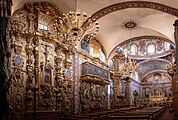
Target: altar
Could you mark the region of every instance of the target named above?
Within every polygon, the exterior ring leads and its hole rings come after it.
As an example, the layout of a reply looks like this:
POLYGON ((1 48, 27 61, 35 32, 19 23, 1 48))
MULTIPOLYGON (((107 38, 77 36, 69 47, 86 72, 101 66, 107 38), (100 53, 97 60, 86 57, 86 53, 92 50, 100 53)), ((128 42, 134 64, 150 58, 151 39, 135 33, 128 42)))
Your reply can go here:
POLYGON ((165 100, 165 93, 160 89, 156 89, 152 91, 151 90, 149 96, 149 100, 152 102, 160 102, 165 100))

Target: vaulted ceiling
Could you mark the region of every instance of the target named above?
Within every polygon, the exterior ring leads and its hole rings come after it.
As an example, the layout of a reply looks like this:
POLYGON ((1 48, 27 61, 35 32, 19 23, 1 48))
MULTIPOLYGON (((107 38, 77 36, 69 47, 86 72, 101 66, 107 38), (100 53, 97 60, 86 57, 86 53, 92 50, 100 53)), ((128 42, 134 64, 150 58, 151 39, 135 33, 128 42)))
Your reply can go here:
MULTIPOLYGON (((174 41, 174 29, 173 25, 178 15, 177 11, 178 5, 178 0, 145 0, 145 1, 150 2, 159 3, 155 10, 153 5, 151 10, 148 6, 152 4, 147 4, 147 8, 142 8, 134 7, 136 8, 126 6, 122 6, 128 9, 124 9, 116 10, 113 12, 109 11, 106 15, 103 16, 101 15, 98 20, 100 28, 100 30, 98 34, 97 33, 97 37, 104 48, 105 52, 106 52, 107 57, 112 50, 114 48, 119 44, 131 38, 141 36, 158 36, 166 38, 170 40, 170 41, 174 41), (125 24, 130 21, 132 21, 137 24, 136 25, 133 29, 127 29, 125 28, 125 24), (173 7, 175 11, 170 12, 172 9, 173 7), (159 8, 159 4, 161 4, 162 8, 159 8), (170 7, 165 7, 168 6, 170 7)), ((76 9, 80 10, 81 11, 86 12, 87 15, 92 15, 105 8, 108 6, 121 3, 123 2, 134 1, 132 0, 13 0, 13 12, 23 7, 24 4, 28 2, 35 2, 46 1, 50 2, 56 6, 62 13, 67 13, 70 11, 76 11, 76 9)), ((135 1, 136 4, 138 1, 142 1, 144 0, 137 0, 137 2, 135 1)))

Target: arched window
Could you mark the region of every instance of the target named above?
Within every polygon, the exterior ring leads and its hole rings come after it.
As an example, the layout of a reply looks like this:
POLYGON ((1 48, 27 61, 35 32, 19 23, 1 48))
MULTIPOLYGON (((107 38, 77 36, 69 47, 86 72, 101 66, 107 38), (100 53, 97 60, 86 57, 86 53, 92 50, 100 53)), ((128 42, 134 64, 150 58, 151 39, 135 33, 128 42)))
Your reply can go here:
POLYGON ((132 44, 130 48, 130 53, 133 54, 137 54, 138 51, 137 46, 138 45, 132 44))
POLYGON ((104 62, 105 62, 105 57, 104 53, 100 48, 99 51, 99 59, 104 62))
POLYGON ((166 42, 164 42, 164 46, 165 50, 169 50, 170 48, 170 43, 166 42))
POLYGON ((149 44, 147 47, 147 52, 148 54, 152 54, 156 52, 156 48, 155 44, 149 44))
POLYGON ((90 47, 90 55, 93 56, 94 56, 94 48, 92 47, 90 47))
POLYGON ((83 41, 81 44, 81 49, 86 52, 89 52, 89 44, 87 42, 83 41))
POLYGON ((113 60, 110 60, 109 63, 109 67, 113 67, 112 68, 114 67, 114 63, 113 60))

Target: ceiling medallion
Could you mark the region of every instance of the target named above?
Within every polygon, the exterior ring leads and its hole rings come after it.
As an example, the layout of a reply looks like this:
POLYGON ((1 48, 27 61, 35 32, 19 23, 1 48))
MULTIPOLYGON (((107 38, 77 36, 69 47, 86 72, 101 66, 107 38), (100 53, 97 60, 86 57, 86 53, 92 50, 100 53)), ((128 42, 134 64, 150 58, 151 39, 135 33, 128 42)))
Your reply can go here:
POLYGON ((124 29, 128 30, 132 30, 133 29, 137 26, 136 22, 132 20, 129 20, 123 23, 123 25, 124 29))

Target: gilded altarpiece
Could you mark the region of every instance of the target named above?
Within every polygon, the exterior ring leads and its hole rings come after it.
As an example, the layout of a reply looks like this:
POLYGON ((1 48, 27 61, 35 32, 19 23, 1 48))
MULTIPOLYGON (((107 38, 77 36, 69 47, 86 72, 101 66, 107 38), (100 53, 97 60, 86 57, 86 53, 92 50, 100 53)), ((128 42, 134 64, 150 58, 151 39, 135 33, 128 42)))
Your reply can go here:
MULTIPOLYGON (((118 54, 113 57, 114 65, 114 70, 112 75, 111 73, 111 77, 113 81, 113 85, 112 87, 113 91, 113 95, 111 97, 111 108, 112 108, 129 107, 130 105, 130 80, 129 76, 126 76, 125 71, 121 71, 120 67, 124 61, 124 55, 122 54, 118 54)), ((123 67, 125 67, 124 65, 123 67)))
POLYGON ((53 26, 55 18, 60 16, 60 13, 55 6, 47 2, 37 2, 33 3, 26 3, 23 9, 18 10, 14 13, 10 19, 9 26, 11 26, 7 31, 10 36, 9 41, 11 48, 11 71, 13 74, 12 80, 8 93, 9 106, 11 114, 11 119, 18 120, 29 118, 33 118, 34 113, 40 111, 59 111, 59 114, 70 114, 74 112, 74 107, 73 98, 74 100, 73 74, 74 46, 66 42, 66 39, 70 40, 70 38, 63 38, 59 37, 55 30, 53 26))
POLYGON ((108 85, 110 84, 109 77, 109 71, 105 69, 101 68, 98 66, 88 62, 86 62, 82 64, 80 83, 80 112, 85 113, 92 112, 100 110, 103 110, 108 108, 108 85))

